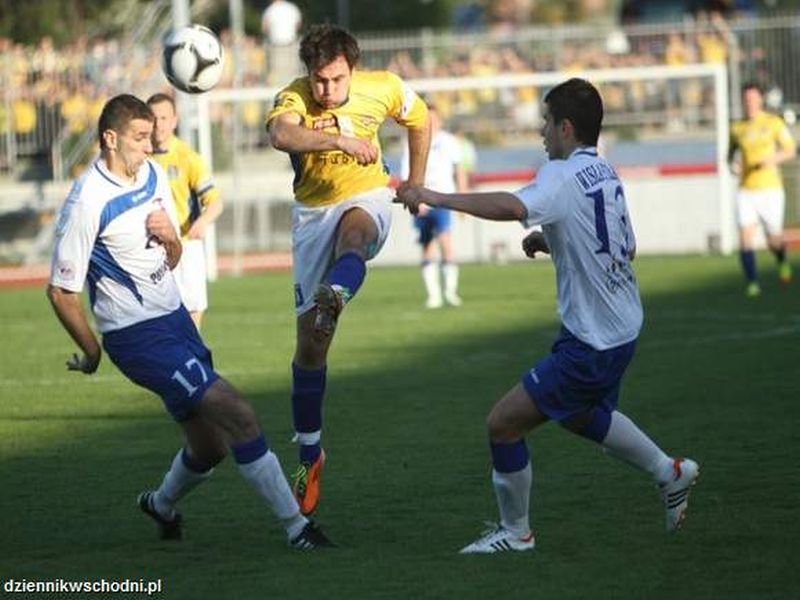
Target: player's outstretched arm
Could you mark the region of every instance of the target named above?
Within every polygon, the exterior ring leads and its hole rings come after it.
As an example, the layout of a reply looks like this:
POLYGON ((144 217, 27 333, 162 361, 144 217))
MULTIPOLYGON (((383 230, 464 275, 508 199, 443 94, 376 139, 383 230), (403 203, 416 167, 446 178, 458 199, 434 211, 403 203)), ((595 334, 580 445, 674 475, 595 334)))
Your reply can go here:
POLYGON ((73 355, 66 363, 68 370, 74 370, 89 374, 94 373, 97 369, 102 356, 101 348, 96 337, 90 328, 81 304, 79 294, 56 286, 50 285, 46 291, 51 304, 58 318, 62 325, 76 343, 82 352, 83 356, 73 355))
POLYGON ((427 188, 406 183, 402 183, 398 188, 396 202, 402 203, 412 214, 417 214, 420 204, 424 203, 430 206, 439 206, 466 213, 483 219, 501 221, 523 220, 527 218, 527 210, 523 203, 513 194, 508 192, 460 193, 449 194, 436 192, 427 188))

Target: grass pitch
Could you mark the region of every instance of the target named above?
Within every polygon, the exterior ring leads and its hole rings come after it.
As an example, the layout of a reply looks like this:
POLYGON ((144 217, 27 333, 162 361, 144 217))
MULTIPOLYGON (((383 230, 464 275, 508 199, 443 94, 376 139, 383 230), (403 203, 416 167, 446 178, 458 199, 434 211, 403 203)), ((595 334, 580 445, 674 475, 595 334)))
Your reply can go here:
MULTIPOLYGON (((595 446, 550 424, 529 438, 534 471, 532 514, 538 549, 525 555, 459 556, 455 552, 479 534, 484 520, 496 520, 484 419, 491 405, 548 349, 557 331, 554 273, 549 261, 461 268, 463 308, 425 311, 418 269, 372 269, 357 299, 346 309, 330 357, 323 440, 328 456, 318 520, 341 548, 306 556, 289 550, 280 528, 228 458, 209 482, 184 499, 185 539, 177 544, 156 541, 154 525, 137 511, 134 501, 138 491, 157 486, 182 439, 154 396, 126 381, 105 358, 96 376, 68 373, 62 365, 73 349, 39 290, 0 292, 0 322, 4 343, 0 375, 0 584, 14 580, 161 580, 164 598, 693 598, 796 598, 800 577, 793 558, 800 536, 797 513, 800 496, 800 366, 800 285, 779 291, 770 257, 762 255, 764 295, 747 301, 735 258, 641 258, 636 261, 647 315, 637 354, 623 386, 621 407, 670 453, 690 455, 701 463, 701 479, 692 496, 686 526, 676 536, 665 535, 660 499, 646 476, 601 454, 595 446)), ((220 371, 252 400, 285 471, 294 467, 289 392, 294 333, 290 274, 267 274, 214 283, 204 334, 220 371)))

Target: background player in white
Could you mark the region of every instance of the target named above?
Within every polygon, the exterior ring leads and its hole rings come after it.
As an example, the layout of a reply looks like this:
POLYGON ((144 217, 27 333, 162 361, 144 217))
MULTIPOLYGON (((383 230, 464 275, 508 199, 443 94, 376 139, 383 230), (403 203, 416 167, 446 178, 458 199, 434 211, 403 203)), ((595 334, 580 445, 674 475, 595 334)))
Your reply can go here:
POLYGON ((604 113, 598 91, 582 79, 571 79, 553 88, 545 97, 543 136, 550 161, 540 170, 536 181, 513 193, 504 192, 457 194, 443 194, 404 183, 398 191, 398 198, 414 213, 421 203, 447 207, 492 220, 520 220, 525 226, 541 225, 543 230, 526 237, 522 247, 530 257, 540 250, 551 252, 556 270, 559 312, 563 326, 550 354, 534 366, 494 407, 487 418, 493 464, 492 479, 500 514, 500 524, 460 552, 464 553, 490 553, 509 550, 525 551, 535 548, 529 521, 529 497, 533 477, 524 435, 552 419, 574 432, 600 444, 608 453, 649 473, 660 486, 666 509, 666 525, 669 532, 679 528, 687 507, 689 490, 700 470, 694 460, 670 458, 624 414, 616 410, 621 379, 632 357, 643 316, 636 280, 631 265, 635 252, 635 242, 621 183, 612 167, 597 154, 596 145, 604 113))
MULTIPOLYGON (((432 208, 422 205, 414 219, 414 224, 419 233, 419 242, 422 247, 422 276, 427 295, 426 308, 439 308, 446 302, 453 306, 460 306, 462 302, 458 294, 458 266, 455 262, 452 241, 452 214, 447 208, 432 208), (436 261, 436 246, 434 242, 438 243, 441 254, 441 267, 436 261), (442 278, 444 282, 444 295, 442 291, 442 278)), ((466 171, 463 164, 464 150, 462 143, 455 135, 443 129, 441 116, 434 105, 429 103, 428 110, 431 133, 431 142, 426 169, 425 186, 436 191, 447 193, 458 192, 466 192, 468 188, 466 171)), ((407 180, 409 171, 409 151, 405 146, 401 167, 401 177, 407 180)))
POLYGON ((251 404, 213 370, 211 352, 205 347, 181 299, 171 271, 182 256, 176 216, 166 175, 148 156, 152 151, 153 113, 145 103, 131 95, 119 95, 108 101, 101 112, 98 127, 101 155, 74 184, 60 212, 48 296, 59 320, 83 353, 67 362, 68 369, 90 374, 96 371, 101 358, 101 347, 86 318, 79 296, 85 283, 105 351, 127 378, 159 395, 173 418, 182 426, 186 439, 157 491, 141 493, 138 507, 157 522, 163 540, 181 537, 181 518, 175 503, 209 476, 230 447, 241 473, 265 499, 285 527, 291 545, 303 550, 331 544, 314 524, 301 515, 275 454, 270 451, 251 404))

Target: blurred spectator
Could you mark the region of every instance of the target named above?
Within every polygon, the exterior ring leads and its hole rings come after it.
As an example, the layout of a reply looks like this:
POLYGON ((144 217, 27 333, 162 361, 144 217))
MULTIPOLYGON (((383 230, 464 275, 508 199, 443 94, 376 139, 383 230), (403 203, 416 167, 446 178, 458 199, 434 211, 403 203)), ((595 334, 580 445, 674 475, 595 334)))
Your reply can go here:
POLYGON ((88 114, 89 100, 78 87, 70 87, 69 95, 62 100, 60 112, 66 127, 71 134, 79 134, 86 130, 91 122, 88 114))
POLYGON ((489 31, 493 33, 504 34, 510 33, 518 26, 515 0, 490 0, 488 7, 486 18, 489 31))
POLYGON ((730 33, 725 22, 720 13, 713 13, 711 20, 713 28, 701 29, 697 36, 697 44, 699 49, 701 62, 713 64, 725 64, 727 60, 728 50, 728 40, 730 33))
MULTIPOLYGON (((540 124, 540 106, 538 90, 532 86, 521 86, 514 89, 512 94, 504 98, 504 102, 511 106, 511 115, 515 124, 524 129, 537 129, 540 124)), ((522 59, 516 51, 510 48, 506 48, 501 53, 501 71, 520 75, 532 73, 533 69, 522 59)))
POLYGON ((454 13, 453 24, 456 29, 465 30, 477 30, 482 28, 485 23, 485 2, 479 1, 461 3, 455 7, 454 13))
POLYGON ((283 85, 300 72, 300 65, 297 53, 297 45, 298 35, 302 25, 302 15, 298 7, 288 0, 272 0, 262 14, 261 28, 266 40, 266 50, 269 62, 269 68, 268 81, 272 84, 283 85))
POLYGON ((12 110, 14 131, 19 135, 26 135, 31 133, 36 129, 37 121, 37 112, 35 103, 31 99, 29 93, 23 92, 24 95, 16 99, 12 103, 12 110))
MULTIPOLYGON (((672 131, 679 131, 685 129, 686 124, 683 120, 684 110, 683 112, 684 102, 692 97, 693 92, 692 88, 698 86, 696 82, 683 79, 672 79, 667 82, 666 94, 667 114, 667 128, 672 131)), ((668 66, 677 68, 692 63, 696 62, 696 53, 693 46, 688 44, 681 33, 673 32, 668 35, 666 47, 664 53, 664 62, 668 66)))

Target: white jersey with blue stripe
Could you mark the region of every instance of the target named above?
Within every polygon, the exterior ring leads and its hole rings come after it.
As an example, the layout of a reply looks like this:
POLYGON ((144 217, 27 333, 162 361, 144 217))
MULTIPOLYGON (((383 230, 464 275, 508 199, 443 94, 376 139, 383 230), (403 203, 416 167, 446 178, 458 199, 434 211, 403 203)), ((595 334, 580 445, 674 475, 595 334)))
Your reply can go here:
POLYGON ((151 212, 164 208, 177 228, 177 219, 167 177, 158 165, 148 159, 142 164, 132 185, 122 181, 108 170, 102 159, 97 159, 75 183, 61 209, 56 230, 56 245, 52 260, 50 281, 51 285, 79 293, 87 283, 90 301, 99 331, 108 332, 171 313, 180 306, 180 295, 167 261, 167 255, 163 246, 149 237, 146 228, 146 219, 151 212))
POLYGON ((577 149, 565 160, 551 160, 542 167, 535 180, 515 193, 527 208, 528 218, 522 224, 527 227, 541 224, 556 270, 559 312, 563 325, 577 338, 598 350, 603 350, 629 342, 637 338, 643 319, 643 311, 631 259, 635 250, 635 240, 626 203, 623 186, 615 170, 602 158, 598 156, 596 148, 587 147, 577 149))

